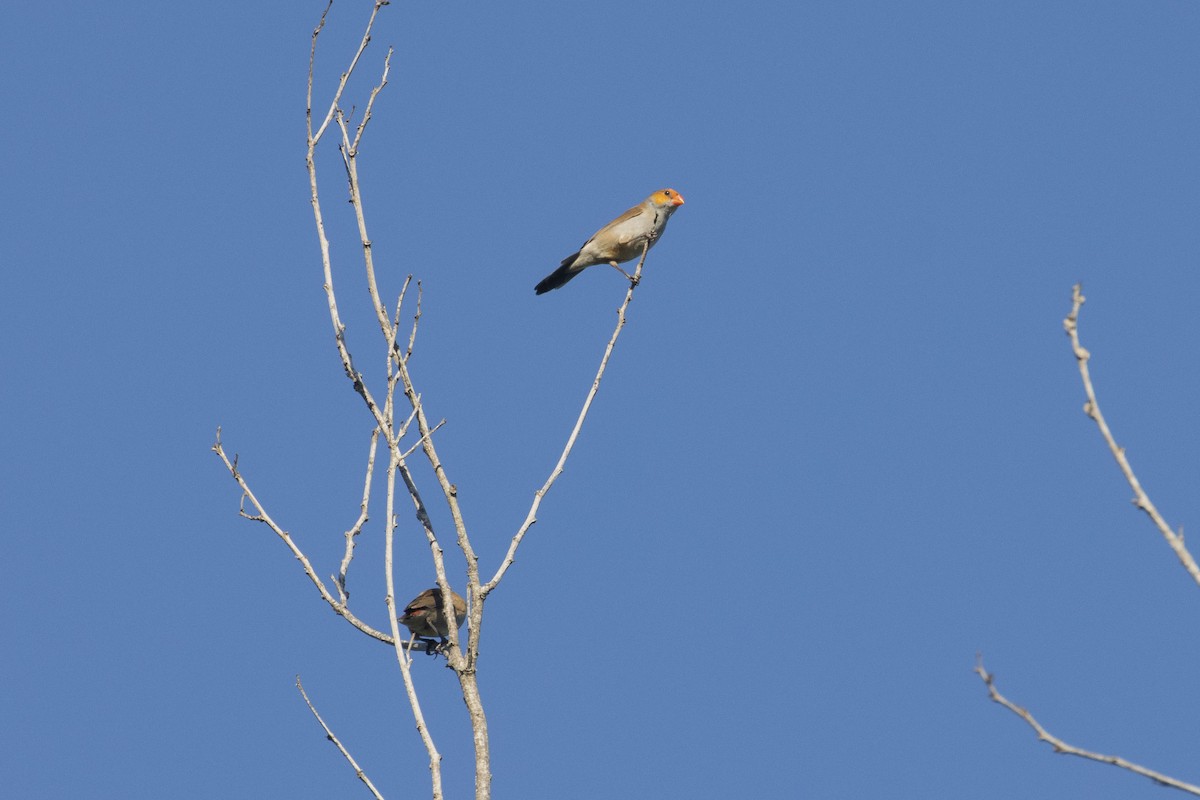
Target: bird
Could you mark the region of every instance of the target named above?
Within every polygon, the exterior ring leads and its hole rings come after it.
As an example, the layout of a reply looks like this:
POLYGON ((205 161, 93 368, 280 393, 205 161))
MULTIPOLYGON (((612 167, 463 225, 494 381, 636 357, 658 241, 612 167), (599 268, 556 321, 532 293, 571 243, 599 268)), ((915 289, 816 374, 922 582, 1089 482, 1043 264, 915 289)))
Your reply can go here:
POLYGON ((644 250, 652 247, 661 236, 670 217, 678 207, 684 204, 684 198, 672 188, 656 191, 640 204, 629 209, 595 233, 578 251, 562 260, 558 268, 535 286, 535 294, 540 295, 563 286, 587 267, 607 262, 618 269, 617 265, 641 256, 644 250))
MULTIPOLYGON (((442 645, 446 644, 449 631, 448 622, 440 589, 435 587, 424 591, 406 605, 399 620, 401 624, 405 625, 415 637, 426 638, 440 637, 442 645)), ((466 602, 461 596, 451 591, 454 609, 456 628, 461 627, 467 616, 466 602)), ((426 653, 432 652, 426 647, 426 653)))

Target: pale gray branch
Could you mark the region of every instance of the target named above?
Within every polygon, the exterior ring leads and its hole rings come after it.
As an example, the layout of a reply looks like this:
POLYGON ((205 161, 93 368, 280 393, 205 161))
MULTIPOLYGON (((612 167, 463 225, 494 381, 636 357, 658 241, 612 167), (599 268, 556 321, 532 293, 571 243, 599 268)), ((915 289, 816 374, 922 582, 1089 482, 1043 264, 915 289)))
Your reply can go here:
POLYGON ((480 590, 481 598, 485 598, 498 584, 514 561, 516 552, 528 531, 537 521, 536 516, 542 501, 563 471, 596 395, 619 336, 626 322, 626 312, 633 298, 634 291, 640 280, 649 245, 648 241, 631 277, 618 268, 630 281, 624 300, 617 312, 617 322, 603 354, 598 370, 575 423, 557 463, 543 485, 535 494, 526 518, 512 539, 504 559, 494 576, 480 590))
POLYGON ((1073 287, 1072 309, 1064 321, 1064 328, 1071 341, 1072 349, 1076 358, 1087 397, 1083 411, 1094 420, 1124 476, 1134 492, 1133 504, 1146 513, 1158 529, 1185 569, 1196 583, 1200 586, 1200 568, 1186 547, 1182 533, 1173 531, 1151 501, 1134 473, 1122 447, 1118 445, 1099 407, 1091 379, 1089 367, 1090 353, 1081 345, 1078 330, 1078 316, 1085 299, 1080 283, 1073 287))
POLYGON ((212 449, 222 461, 243 492, 242 504, 248 499, 257 511, 254 515, 246 514, 243 509, 243 516, 267 525, 284 543, 301 564, 305 573, 331 608, 355 627, 366 634, 389 644, 393 643, 394 639, 375 629, 358 619, 348 608, 346 604, 331 594, 317 574, 309 560, 292 539, 289 533, 281 528, 270 516, 251 490, 236 463, 236 457, 232 462, 223 449, 221 438, 221 429, 218 428, 215 442, 212 449))
MULTIPOLYGON (((410 273, 406 277, 397 301, 394 314, 390 323, 390 333, 387 354, 389 371, 391 367, 392 353, 398 351, 399 346, 397 340, 399 325, 406 294, 414 276, 410 273)), ((420 285, 418 281, 417 317, 419 317, 420 309, 420 285)), ((410 337, 409 354, 411 354, 412 347, 410 337)))
POLYGON ((398 621, 399 615, 395 598, 394 571, 394 534, 396 526, 395 497, 396 471, 406 471, 393 448, 390 452, 387 486, 384 566, 386 586, 385 600, 392 633, 393 646, 419 735, 427 751, 430 766, 433 800, 442 800, 443 794, 441 767, 442 756, 437 749, 424 717, 411 672, 412 659, 410 652, 414 643, 410 640, 406 648, 400 634, 398 621))
POLYGON ((345 90, 347 84, 371 38, 371 33, 377 14, 382 7, 389 4, 389 0, 376 0, 362 38, 348 68, 341 76, 325 117, 315 134, 312 129, 311 115, 312 107, 312 87, 317 39, 324 26, 328 12, 332 4, 330 0, 312 36, 308 82, 307 103, 308 137, 310 142, 314 144, 320 140, 329 124, 339 109, 341 97, 345 90))
POLYGON ((365 785, 375 798, 383 800, 382 796, 348 751, 334 734, 318 713, 303 687, 299 675, 296 676, 296 685, 310 711, 324 730, 328 740, 334 744, 354 770, 357 778, 365 785))
MULTIPOLYGON (((382 409, 367 388, 363 376, 355 369, 345 342, 345 326, 341 323, 333 284, 331 259, 320 205, 315 162, 315 146, 330 120, 335 120, 341 133, 340 149, 347 178, 350 202, 356 219, 368 281, 370 299, 386 343, 389 357, 400 355, 396 340, 398 325, 391 324, 376 283, 371 240, 368 234, 357 164, 358 150, 375 101, 387 81, 392 53, 389 48, 380 82, 372 92, 363 119, 351 141, 347 120, 339 104, 341 90, 370 38, 370 29, 381 3, 377 2, 360 47, 339 87, 325 122, 317 134, 309 133, 307 160, 313 209, 321 251, 329 313, 343 367, 370 411, 388 446, 389 462, 386 484, 385 569, 387 588, 386 602, 392 633, 391 637, 417 727, 430 758, 433 795, 436 800, 442 797, 440 756, 428 731, 412 680, 410 655, 403 646, 398 628, 393 569, 396 475, 402 475, 423 527, 440 556, 432 526, 406 464, 406 454, 400 451, 400 441, 414 417, 418 423, 421 443, 427 448, 432 447, 431 432, 406 367, 406 359, 394 358, 397 370, 387 369, 387 389, 382 409), (394 391, 401 381, 414 413, 398 430, 395 425, 394 391)), ((490 771, 486 768, 477 771, 477 799, 486 800, 490 791, 490 771)), ((460 542, 466 537, 459 514, 455 513, 460 542)), ((440 586, 446 583, 444 568, 436 557, 440 586)), ((464 697, 471 706, 471 693, 464 687, 464 697)), ((403 290, 397 308, 397 315, 404 298, 403 290)), ((463 681, 461 666, 455 670, 463 681)), ((464 680, 474 682, 473 673, 464 680)))
MULTIPOLYGON (((401 455, 406 459, 419 447, 421 447, 427 437, 426 436, 422 436, 401 455)), ((445 418, 432 428, 430 432, 430 435, 442 427, 446 422, 445 418)), ((416 410, 414 409, 413 413, 415 414, 416 410)))
POLYGON ((333 579, 338 588, 340 603, 345 604, 348 600, 348 592, 346 588, 348 570, 353 557, 356 539, 361 532, 362 528, 369 518, 369 503, 374 464, 380 428, 377 426, 372 432, 359 516, 352 527, 344 534, 346 542, 344 555, 337 575, 333 579))
POLYGON ((1195 795, 1200 795, 1200 788, 1118 757, 1087 751, 1069 744, 1050 733, 1038 722, 1028 710, 1015 704, 999 693, 995 686, 994 676, 986 671, 980 655, 975 670, 987 687, 990 699, 1008 709, 1026 722, 1036 733, 1039 739, 1050 744, 1057 753, 1074 756, 1107 764, 1126 770, 1150 779, 1161 785, 1177 789, 1195 795))
POLYGON ((404 358, 406 360, 411 357, 414 348, 417 331, 422 312, 422 303, 423 290, 422 283, 418 280, 417 287, 417 298, 416 307, 408 343, 404 358))

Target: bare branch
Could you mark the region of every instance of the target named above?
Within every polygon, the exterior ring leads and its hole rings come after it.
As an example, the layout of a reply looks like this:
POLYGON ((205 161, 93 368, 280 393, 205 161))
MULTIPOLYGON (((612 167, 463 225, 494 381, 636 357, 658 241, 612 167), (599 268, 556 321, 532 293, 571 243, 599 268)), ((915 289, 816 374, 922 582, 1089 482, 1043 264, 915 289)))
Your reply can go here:
POLYGON ((248 499, 257 511, 254 515, 249 515, 243 510, 242 515, 267 525, 285 544, 301 564, 306 574, 324 599, 336 613, 362 632, 383 642, 391 644, 393 639, 363 622, 350 612, 345 602, 340 601, 331 594, 314 570, 310 561, 294 542, 287 531, 283 530, 269 515, 251 490, 234 461, 230 461, 225 452, 220 437, 221 431, 218 427, 216 441, 211 448, 224 463, 226 467, 243 492, 242 504, 248 499))
POLYGON ((1080 310, 1085 300, 1080 283, 1073 286, 1073 300, 1072 309, 1064 321, 1064 328, 1071 341, 1072 349, 1076 358, 1087 397, 1083 412, 1095 421, 1124 476, 1134 492, 1133 504, 1146 513, 1158 529, 1194 581, 1200 586, 1200 567, 1185 546, 1182 529, 1177 533, 1172 530, 1145 492, 1133 471, 1122 447, 1118 445, 1098 405, 1089 370, 1090 353, 1081 345, 1078 333, 1078 319, 1080 310))
POLYGON ((1101 754, 1081 749, 1067 743, 1047 731, 1032 715, 1028 710, 1012 702, 999 693, 994 684, 994 676, 986 671, 980 654, 974 670, 980 677, 987 687, 990 699, 1008 709, 1022 719, 1036 732, 1039 740, 1049 743, 1057 753, 1074 756, 1107 764, 1126 770, 1150 779, 1160 785, 1181 790, 1193 795, 1200 795, 1200 787, 1186 783, 1128 761, 1120 757, 1101 754))
POLYGON ((390 47, 385 57, 383 70, 380 82, 372 89, 366 106, 364 110, 364 116, 357 129, 355 137, 351 146, 351 152, 356 154, 366 127, 372 116, 373 106, 378 95, 387 84, 390 71, 390 64, 394 49, 390 47))
MULTIPOLYGON (((411 354, 420 312, 421 287, 418 281, 418 307, 406 354, 401 358, 396 342, 398 325, 392 324, 379 292, 374 272, 372 245, 368 234, 357 166, 357 148, 368 120, 365 116, 352 142, 345 118, 339 111, 335 116, 342 134, 341 149, 349 187, 350 202, 355 212, 368 280, 369 295, 390 354, 396 366, 396 376, 403 381, 404 391, 416 416, 420 436, 417 442, 429 458, 451 511, 458 542, 468 562, 468 596, 473 595, 478 582, 477 560, 467 537, 466 527, 457 502, 456 491, 445 476, 432 441, 432 433, 441 425, 430 427, 407 367, 408 358, 411 354)), ((430 519, 406 465, 406 460, 411 451, 399 452, 399 435, 388 437, 394 467, 389 474, 401 474, 418 511, 418 517, 427 536, 433 553, 439 586, 450 596, 441 551, 430 519)), ((449 635, 450 645, 447 657, 450 665, 463 681, 464 664, 457 646, 457 629, 449 635)), ((372 93, 370 104, 387 82, 391 54, 389 50, 381 82, 372 93)), ((331 283, 327 276, 327 289, 331 298, 331 314, 335 314, 331 283)), ((394 384, 389 382, 387 417, 391 414, 391 392, 394 384)), ((474 720, 482 720, 482 708, 472 710, 474 720)), ((473 673, 467 680, 474 681, 473 673)))
POLYGON ((419 280, 417 286, 418 290, 416 308, 414 316, 408 344, 404 358, 405 362, 411 357, 413 350, 418 327, 422 312, 421 309, 421 304, 423 293, 423 287, 419 280))
MULTIPOLYGON (((423 436, 401 455, 406 459, 422 445, 427 437, 423 436)), ((430 432, 430 435, 446 424, 446 420, 444 418, 432 428, 430 432)), ((415 415, 417 409, 414 409, 413 414, 415 415)))
POLYGON ((308 128, 306 162, 310 183, 310 200, 313 210, 323 265, 327 302, 338 351, 346 374, 352 381, 356 392, 360 395, 380 427, 388 431, 383 414, 368 389, 361 373, 357 371, 345 342, 345 325, 341 322, 333 284, 330 246, 325 230, 323 213, 320 201, 315 158, 316 147, 330 121, 336 119, 341 123, 343 119, 339 104, 344 89, 370 39, 372 26, 381 7, 387 4, 387 0, 377 0, 359 46, 348 69, 342 75, 325 119, 316 133, 312 132, 311 111, 311 96, 316 43, 317 38, 324 24, 324 14, 321 23, 314 32, 310 55, 308 107, 308 128))
MULTIPOLYGON (((416 724, 430 759, 433 797, 438 800, 442 797, 441 758, 426 725, 411 674, 411 641, 406 648, 399 633, 394 584, 393 556, 396 523, 395 504, 396 475, 401 475, 418 512, 418 519, 439 554, 433 527, 406 463, 407 454, 400 451, 400 443, 414 417, 420 426, 421 440, 428 443, 431 432, 425 420, 403 361, 392 357, 400 355, 397 343, 398 319, 410 278, 406 280, 397 304, 397 323, 392 323, 381 299, 375 277, 371 240, 368 235, 357 165, 358 150, 375 101, 387 81, 392 53, 389 48, 380 82, 372 92, 362 120, 352 140, 348 120, 338 103, 348 74, 344 75, 325 122, 317 133, 309 135, 307 160, 314 215, 320 243, 330 317, 343 367, 370 411, 388 446, 389 458, 386 482, 385 571, 387 586, 386 602, 392 634, 388 641, 393 644, 416 724), (341 134, 340 150, 346 174, 350 202, 356 218, 367 276, 370 299, 386 343, 389 356, 386 391, 382 407, 371 395, 360 373, 355 369, 345 342, 345 326, 341 323, 333 285, 331 260, 320 205, 315 164, 315 144, 331 120, 336 121, 341 134), (413 407, 413 413, 398 430, 395 425, 394 393, 402 379, 405 393, 413 407)), ((370 29, 383 0, 378 0, 359 49, 350 67, 352 71, 370 37, 370 29)), ((487 797, 490 775, 483 790, 479 797, 487 797)), ((437 566, 444 582, 444 568, 439 562, 437 566)))
MULTIPOLYGON (((474 557, 456 503, 452 507, 460 547, 467 556, 468 572, 468 653, 465 657, 460 646, 457 626, 449 624, 447 633, 448 645, 440 649, 458 678, 471 721, 475 754, 476 800, 487 800, 490 796, 490 752, 486 717, 480 696, 474 667, 482 614, 482 604, 478 597, 478 573, 474 557)), ((436 581, 443 597, 453 597, 446 571, 443 551, 438 541, 426 507, 404 458, 393 451, 396 466, 395 473, 400 476, 414 505, 417 518, 425 532, 435 569, 436 581)), ((412 388, 405 361, 396 358, 397 372, 405 381, 405 387, 422 430, 420 442, 426 449, 427 456, 433 449, 431 435, 434 429, 429 429, 420 398, 412 388)), ((445 481, 444 472, 435 471, 440 481, 445 481)), ((389 603, 394 592, 389 583, 389 603)), ((435 751, 430 750, 431 770, 435 751)), ((437 463, 435 450, 430 463, 437 463)), ((393 619, 393 630, 396 626, 394 612, 390 612, 393 619)), ((388 560, 391 555, 389 538, 388 560)), ((418 719, 419 728, 424 724, 418 719)))
POLYGON ((351 206, 354 210, 362 248, 370 298, 385 339, 391 342, 395 339, 386 309, 380 295, 375 276, 372 246, 368 233, 361 193, 361 186, 357 170, 358 148, 371 114, 371 109, 379 92, 386 86, 393 52, 389 47, 380 83, 373 88, 363 120, 359 125, 352 141, 346 121, 340 110, 335 117, 341 132, 341 152, 347 175, 351 206))
POLYGON ((512 539, 503 562, 491 580, 481 587, 480 593, 483 598, 494 590, 514 561, 516 552, 526 534, 536 521, 536 516, 542 501, 563 471, 596 395, 618 338, 626 322, 626 312, 633 298, 633 294, 639 282, 649 246, 648 241, 632 276, 621 271, 630 281, 624 301, 617 311, 617 322, 603 355, 597 372, 574 426, 557 463, 543 486, 536 492, 530 508, 524 521, 512 539))
MULTIPOLYGON (((388 351, 388 359, 390 365, 391 353, 399 349, 396 340, 399 329, 400 318, 402 313, 403 305, 407 291, 414 276, 410 273, 406 277, 398 297, 394 314, 391 320, 392 335, 389 342, 388 351)), ((417 314, 419 317, 420 309, 420 291, 418 288, 417 314)), ((411 354, 411 340, 410 338, 409 354, 411 354)))
POLYGON ((391 449, 387 480, 387 520, 385 528, 385 557, 386 603, 392 635, 393 646, 419 735, 427 751, 430 766, 433 800, 443 800, 441 769, 441 757, 426 724, 411 673, 412 658, 410 654, 413 644, 411 637, 406 648, 399 631, 398 614, 395 596, 393 559, 394 547, 394 534, 396 526, 395 501, 395 479, 397 471, 408 472, 397 456, 396 451, 391 449))
POLYGON ((348 602, 348 593, 346 589, 347 573, 354 553, 356 537, 361 533, 362 528, 369 518, 369 503, 374 463, 376 454, 379 434, 381 429, 377 426, 372 432, 359 516, 352 527, 345 534, 346 544, 345 551, 338 575, 333 579, 338 588, 340 601, 343 605, 348 602))
POLYGON ((311 116, 312 81, 315 62, 316 40, 324 26, 332 0, 330 1, 322 15, 319 25, 313 32, 310 54, 307 113, 308 125, 308 136, 310 147, 315 145, 321 138, 340 105, 340 100, 346 86, 371 38, 371 31, 379 10, 384 6, 389 4, 389 0, 376 0, 359 46, 354 55, 348 68, 341 76, 325 117, 315 134, 312 129, 311 116))
POLYGON ((310 52, 310 61, 308 75, 306 101, 306 124, 307 136, 310 142, 315 141, 312 126, 312 103, 313 79, 315 68, 315 55, 317 38, 325 26, 327 16, 332 6, 333 0, 329 0, 322 14, 318 26, 313 30, 310 52))
MULTIPOLYGON (((479 590, 478 559, 468 538, 466 525, 458 502, 456 486, 450 481, 437 453, 432 434, 435 428, 431 427, 408 368, 408 357, 401 358, 398 350, 393 350, 394 361, 406 396, 415 412, 420 436, 419 442, 434 473, 450 511, 459 548, 463 552, 467 570, 468 640, 465 657, 460 647, 457 627, 450 624, 447 638, 449 643, 445 653, 449 665, 458 678, 471 721, 475 755, 475 791, 477 800, 487 800, 490 796, 490 750, 486 718, 479 692, 475 666, 477 662, 484 596, 479 590)), ((452 597, 451 590, 446 574, 442 550, 407 467, 401 463, 399 471, 417 508, 418 516, 426 533, 435 567, 437 583, 443 597, 452 597)), ((413 338, 417 329, 414 319, 413 338)))
MULTIPOLYGON (((450 481, 434 445, 432 435, 434 428, 430 425, 408 369, 408 359, 393 358, 403 385, 404 392, 416 414, 421 446, 441 488, 454 524, 458 543, 466 559, 468 583, 468 598, 472 606, 476 605, 474 594, 478 585, 478 559, 467 536, 466 526, 457 497, 457 488, 450 481)), ((426 521, 428 533, 433 529, 426 521)), ((471 641, 476 638, 472 632, 471 641)), ((452 667, 455 660, 451 657, 452 667)))
MULTIPOLYGON (((407 359, 411 354, 420 312, 421 285, 418 281, 418 306, 405 358, 400 358, 396 340, 399 325, 391 322, 379 292, 374 270, 372 247, 368 234, 357 166, 357 148, 368 120, 365 116, 352 142, 345 117, 339 111, 335 117, 342 134, 341 149, 348 182, 351 204, 355 212, 368 280, 368 292, 389 352, 396 367, 395 378, 401 379, 419 427, 420 436, 414 447, 421 446, 429 453, 433 447, 431 439, 433 433, 442 423, 431 428, 424 414, 423 407, 407 369, 407 359)), ((430 519, 406 464, 407 457, 413 452, 412 448, 403 453, 399 451, 399 442, 409 423, 399 432, 388 437, 394 468, 389 470, 389 475, 401 474, 418 511, 418 518, 430 542, 439 584, 450 597, 441 551, 430 519)), ((459 543, 472 566, 475 560, 453 492, 446 494, 454 519, 459 543)), ((457 655, 457 630, 450 634, 450 649, 447 655, 451 667, 461 674, 462 660, 457 655)), ((389 50, 380 84, 372 92, 368 110, 387 81, 391 54, 389 50)), ((392 419, 391 397, 395 383, 390 380, 385 418, 392 419)), ((443 472, 434 467, 444 488, 448 485, 443 472)), ((404 295, 402 291, 397 308, 397 321, 404 295)), ((469 590, 478 581, 469 577, 469 590)))
POLYGON ((328 740, 332 742, 355 771, 356 776, 378 800, 383 800, 382 796, 351 755, 334 734, 318 713, 303 687, 299 675, 296 676, 296 685, 311 712, 324 730, 328 740))

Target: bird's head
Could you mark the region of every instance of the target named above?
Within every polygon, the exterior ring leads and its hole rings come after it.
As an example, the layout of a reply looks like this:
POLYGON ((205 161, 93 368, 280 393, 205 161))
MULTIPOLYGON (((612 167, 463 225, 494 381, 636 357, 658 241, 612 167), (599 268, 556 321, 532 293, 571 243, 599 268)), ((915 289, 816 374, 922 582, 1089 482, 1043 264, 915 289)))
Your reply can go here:
POLYGON ((684 199, 679 193, 670 188, 660 190, 651 195, 649 199, 654 205, 674 208, 684 204, 684 199))

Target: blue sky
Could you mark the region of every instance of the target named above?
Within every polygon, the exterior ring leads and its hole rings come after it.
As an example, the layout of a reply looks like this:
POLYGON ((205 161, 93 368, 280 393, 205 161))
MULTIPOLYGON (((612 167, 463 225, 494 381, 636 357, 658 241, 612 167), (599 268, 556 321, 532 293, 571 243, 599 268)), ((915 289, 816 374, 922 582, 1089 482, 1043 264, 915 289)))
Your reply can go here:
MULTIPOLYGON (((495 568, 574 421, 624 292, 621 277, 602 267, 541 298, 532 286, 599 226, 658 187, 674 186, 687 200, 649 260, 614 360, 579 445, 509 575, 489 603, 480 679, 492 731, 494 797, 1159 798, 1163 791, 1143 778, 1052 754, 1012 715, 990 702, 972 667, 980 650, 1003 691, 1065 740, 1195 782, 1199 592, 1143 517, 1090 421, 1062 322, 1077 280, 1088 298, 1080 324, 1103 409, 1151 496, 1173 526, 1197 525, 1196 326, 1200 253, 1200 6, 1194 3, 620 3, 394 4, 385 10, 351 95, 361 103, 390 44, 397 54, 359 160, 380 280, 391 295, 411 271, 424 283, 424 315, 413 370, 432 416, 449 420, 437 438, 485 567, 495 568)), ((334 570, 357 507, 371 423, 342 375, 330 333, 304 169, 304 96, 309 40, 321 3, 65 4, 14 7, 0 33, 5 105, 0 185, 4 224, 2 525, 4 529, 0 773, 11 797, 324 797, 362 792, 294 691, 295 674, 386 796, 426 796, 427 769, 390 652, 335 618, 273 535, 237 516, 238 491, 209 449, 218 425, 256 491, 326 575, 334 570)), ((382 372, 334 149, 325 150, 324 194, 350 342, 368 376, 382 372)), ((468 796, 471 740, 453 676, 430 659, 415 668, 452 797, 468 796)), ((359 36, 370 4, 337 0, 318 53, 319 92, 330 89, 359 36)), ((385 627, 378 508, 351 579, 352 601, 368 622, 385 627)), ((397 580, 406 596, 432 584, 420 531, 405 518, 397 580)))

